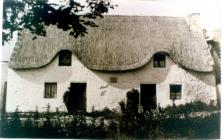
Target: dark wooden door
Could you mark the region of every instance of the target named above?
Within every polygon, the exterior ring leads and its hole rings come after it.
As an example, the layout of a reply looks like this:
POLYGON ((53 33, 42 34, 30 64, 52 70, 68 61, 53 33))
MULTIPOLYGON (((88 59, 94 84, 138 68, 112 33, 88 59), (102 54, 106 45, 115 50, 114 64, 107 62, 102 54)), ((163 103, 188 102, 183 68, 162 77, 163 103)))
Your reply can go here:
POLYGON ((152 109, 155 109, 157 107, 156 98, 156 84, 141 84, 140 89, 141 92, 140 99, 141 104, 144 110, 148 111, 152 109))
POLYGON ((70 94, 69 99, 68 97, 70 104, 71 102, 70 108, 71 106, 71 112, 84 111, 85 113, 86 109, 86 83, 71 83, 70 90, 70 94))

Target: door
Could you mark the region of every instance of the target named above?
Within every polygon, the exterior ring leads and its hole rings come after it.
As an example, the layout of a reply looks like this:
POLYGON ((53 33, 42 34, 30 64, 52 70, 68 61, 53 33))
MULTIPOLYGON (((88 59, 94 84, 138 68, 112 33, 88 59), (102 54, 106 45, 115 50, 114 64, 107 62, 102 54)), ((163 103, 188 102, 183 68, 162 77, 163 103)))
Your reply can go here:
POLYGON ((155 109, 157 107, 156 94, 156 84, 141 84, 140 87, 141 94, 140 97, 140 101, 141 105, 145 111, 150 111, 148 110, 155 109))
POLYGON ((85 112, 86 110, 86 83, 71 83, 70 90, 70 94, 68 98, 70 103, 71 103, 69 111, 70 109, 70 112, 74 112, 81 111, 85 112))

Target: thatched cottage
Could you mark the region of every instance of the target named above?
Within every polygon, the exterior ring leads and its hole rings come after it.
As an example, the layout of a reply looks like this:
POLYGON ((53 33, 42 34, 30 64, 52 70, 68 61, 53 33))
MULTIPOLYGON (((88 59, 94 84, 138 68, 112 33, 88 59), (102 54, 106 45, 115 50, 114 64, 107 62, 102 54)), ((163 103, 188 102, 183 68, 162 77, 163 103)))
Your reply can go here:
POLYGON ((186 18, 178 17, 137 16, 106 16, 102 19, 96 19, 97 27, 88 29, 88 35, 75 39, 66 32, 52 26, 47 28, 47 36, 32 40, 34 36, 29 32, 23 31, 17 42, 10 59, 8 74, 8 84, 6 109, 8 112, 13 111, 18 107, 20 111, 34 111, 37 106, 39 111, 45 111, 49 103, 52 111, 58 110, 66 110, 63 100, 64 92, 70 87, 74 104, 81 109, 89 111, 96 110, 101 110, 107 107, 111 109, 118 109, 120 100, 126 101, 126 92, 134 88, 140 91, 139 101, 142 106, 147 106, 151 102, 158 106, 165 107, 174 103, 177 105, 197 100, 209 103, 216 100, 216 85, 213 70, 214 63, 209 49, 203 36, 196 18, 199 15, 192 15, 186 18))

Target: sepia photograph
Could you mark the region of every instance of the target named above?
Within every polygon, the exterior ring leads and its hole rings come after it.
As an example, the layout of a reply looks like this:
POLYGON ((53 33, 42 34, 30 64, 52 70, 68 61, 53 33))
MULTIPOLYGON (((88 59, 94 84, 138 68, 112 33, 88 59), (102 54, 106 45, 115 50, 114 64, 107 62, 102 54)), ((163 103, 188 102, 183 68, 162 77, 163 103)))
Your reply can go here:
POLYGON ((2 13, 1 18, 1 64, 0 129, 0 138, 91 139, 220 139, 221 129, 221 61, 222 2, 218 0, 204 0, 200 1, 184 0, 2 0, 1 5, 2 13))

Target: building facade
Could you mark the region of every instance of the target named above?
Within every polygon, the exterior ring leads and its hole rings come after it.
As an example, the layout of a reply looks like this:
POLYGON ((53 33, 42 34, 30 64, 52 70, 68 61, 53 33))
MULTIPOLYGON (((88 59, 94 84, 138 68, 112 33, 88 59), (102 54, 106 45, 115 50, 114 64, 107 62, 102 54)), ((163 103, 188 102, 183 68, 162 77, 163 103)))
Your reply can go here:
POLYGON ((89 112, 93 110, 101 110, 106 108, 119 110, 119 102, 126 101, 126 93, 132 89, 138 89, 140 93, 139 98, 140 104, 145 107, 151 102, 158 106, 165 107, 174 103, 177 105, 197 100, 200 100, 207 103, 216 102, 216 86, 215 77, 213 69, 213 61, 208 47, 200 30, 190 24, 192 22, 183 18, 159 17, 143 17, 121 16, 105 16, 104 19, 97 20, 98 27, 90 29, 86 37, 75 39, 71 37, 65 32, 60 30, 55 27, 47 27, 47 37, 39 37, 35 40, 32 40, 32 36, 26 31, 24 31, 18 41, 11 57, 8 73, 8 83, 6 109, 7 112, 12 112, 17 108, 21 111, 34 111, 37 107, 39 111, 46 111, 47 105, 50 105, 51 112, 58 110, 65 111, 66 109, 63 100, 64 93, 69 89, 72 94, 73 103, 75 107, 89 112))

